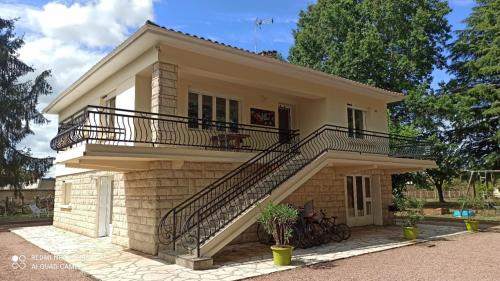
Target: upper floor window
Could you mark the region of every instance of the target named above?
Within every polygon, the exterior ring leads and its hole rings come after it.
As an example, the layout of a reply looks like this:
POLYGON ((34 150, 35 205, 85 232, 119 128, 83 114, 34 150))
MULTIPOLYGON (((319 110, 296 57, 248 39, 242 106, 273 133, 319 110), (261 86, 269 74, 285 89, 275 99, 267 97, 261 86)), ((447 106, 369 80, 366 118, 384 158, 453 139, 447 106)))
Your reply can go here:
POLYGON ((349 137, 360 138, 364 138, 364 133, 362 131, 366 129, 365 122, 365 111, 350 106, 347 108, 348 130, 349 137))
POLYGON ((188 124, 189 128, 199 128, 199 122, 200 116, 202 121, 201 126, 204 129, 209 129, 213 127, 222 131, 229 127, 229 131, 237 131, 237 125, 239 122, 239 101, 234 100, 221 97, 216 97, 208 95, 204 95, 190 92, 188 95, 188 114, 189 122, 188 124))
POLYGON ((188 95, 188 116, 189 120, 188 127, 191 128, 198 128, 198 122, 199 116, 198 111, 199 113, 198 102, 198 94, 190 93, 188 95))
POLYGON ((107 122, 107 127, 109 127, 113 128, 115 123, 115 116, 116 101, 116 97, 112 97, 112 98, 106 100, 105 105, 105 107, 110 108, 106 110, 107 116, 106 120, 107 122))

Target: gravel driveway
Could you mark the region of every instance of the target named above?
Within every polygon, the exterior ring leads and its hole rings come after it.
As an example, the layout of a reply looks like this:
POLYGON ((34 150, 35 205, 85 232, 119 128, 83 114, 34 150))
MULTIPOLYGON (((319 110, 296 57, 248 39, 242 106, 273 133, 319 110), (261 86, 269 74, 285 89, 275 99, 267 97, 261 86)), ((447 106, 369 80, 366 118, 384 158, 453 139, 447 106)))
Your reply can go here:
POLYGON ((18 281, 39 280, 61 280, 90 281, 94 280, 75 269, 65 262, 32 244, 15 234, 8 231, 6 225, 0 228, 0 280, 18 281))
POLYGON ((500 227, 496 226, 479 233, 457 236, 438 241, 434 241, 346 259, 271 274, 250 279, 251 281, 278 280, 292 281, 297 280, 430 280, 500 280, 500 227))

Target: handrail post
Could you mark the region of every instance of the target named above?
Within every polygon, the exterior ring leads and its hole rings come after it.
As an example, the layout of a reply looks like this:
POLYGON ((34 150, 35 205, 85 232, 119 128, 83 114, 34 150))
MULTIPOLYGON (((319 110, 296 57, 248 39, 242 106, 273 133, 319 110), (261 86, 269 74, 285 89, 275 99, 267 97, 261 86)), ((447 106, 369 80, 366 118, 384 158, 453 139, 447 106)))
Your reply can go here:
POLYGON ((173 221, 172 238, 172 242, 173 246, 172 246, 174 253, 176 249, 176 222, 177 224, 176 215, 176 210, 174 207, 173 212, 173 221))
POLYGON ((200 257, 200 212, 198 208, 197 215, 197 231, 196 248, 196 256, 199 257, 200 257))

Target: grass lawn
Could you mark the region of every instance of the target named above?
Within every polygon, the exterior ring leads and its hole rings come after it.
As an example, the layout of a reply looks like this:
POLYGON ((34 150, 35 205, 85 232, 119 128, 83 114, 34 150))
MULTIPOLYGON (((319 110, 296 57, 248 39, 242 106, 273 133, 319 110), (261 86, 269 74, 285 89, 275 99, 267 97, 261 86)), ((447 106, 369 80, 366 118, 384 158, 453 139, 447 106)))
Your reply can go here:
MULTIPOLYGON (((471 218, 474 220, 486 222, 500 222, 500 214, 496 215, 491 215, 487 216, 477 215, 471 218)), ((444 214, 442 215, 426 215, 425 218, 428 219, 440 219, 453 220, 462 221, 466 219, 465 217, 455 217, 450 214, 444 214)))
MULTIPOLYGON (((454 210, 460 210, 462 206, 456 199, 447 199, 447 202, 442 203, 437 200, 429 200, 425 202, 424 208, 449 208, 451 213, 454 210)), ((473 219, 475 220, 487 222, 500 222, 500 211, 496 211, 492 209, 487 211, 487 214, 480 214, 476 215, 473 219)), ((439 215, 426 215, 425 218, 428 219, 439 219, 463 221, 466 218, 462 217, 455 217, 451 214, 447 214, 439 215)))
POLYGON ((442 208, 457 209, 461 208, 461 204, 455 200, 447 200, 446 202, 442 203, 436 200, 430 200, 425 202, 424 208, 442 208))

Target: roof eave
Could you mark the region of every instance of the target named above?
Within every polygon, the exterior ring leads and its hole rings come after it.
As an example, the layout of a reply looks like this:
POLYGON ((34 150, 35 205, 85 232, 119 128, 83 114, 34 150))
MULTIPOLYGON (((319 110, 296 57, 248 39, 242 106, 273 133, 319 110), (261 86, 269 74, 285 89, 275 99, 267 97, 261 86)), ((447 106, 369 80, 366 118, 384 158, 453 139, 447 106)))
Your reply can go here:
POLYGON ((302 66, 280 61, 275 59, 263 56, 238 48, 188 35, 163 28, 156 24, 147 21, 142 27, 114 49, 80 77, 78 80, 73 83, 50 102, 41 112, 51 114, 56 114, 59 112, 54 110, 55 106, 70 93, 80 86, 87 79, 131 44, 148 31, 176 37, 184 40, 188 40, 196 44, 201 44, 208 47, 214 48, 218 48, 236 55, 245 56, 257 61, 296 71, 302 74, 308 74, 317 78, 321 78, 327 81, 345 84, 366 89, 381 94, 378 98, 385 100, 388 103, 397 102, 405 99, 403 94, 386 90, 330 74, 302 66))
POLYGON ((100 68, 108 62, 114 57, 121 52, 138 38, 146 32, 149 28, 147 24, 145 24, 138 30, 119 45, 115 48, 108 54, 100 60, 93 66, 68 87, 54 98, 51 102, 42 109, 42 112, 48 114, 58 114, 52 111, 56 104, 60 101, 92 75, 100 68))

